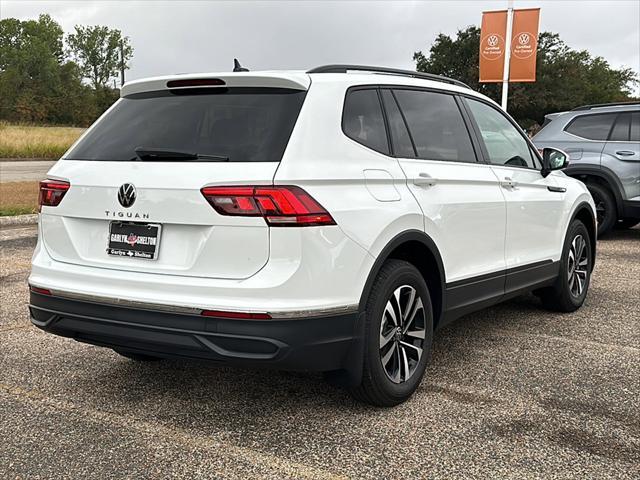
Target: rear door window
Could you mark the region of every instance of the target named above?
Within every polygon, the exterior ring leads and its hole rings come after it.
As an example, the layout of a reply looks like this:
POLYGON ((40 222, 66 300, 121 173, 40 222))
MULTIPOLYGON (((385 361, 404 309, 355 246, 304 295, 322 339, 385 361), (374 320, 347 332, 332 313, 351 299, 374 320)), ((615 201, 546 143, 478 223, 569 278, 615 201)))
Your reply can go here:
POLYGON ((633 112, 631 116, 631 121, 630 140, 633 142, 640 142, 640 111, 638 112, 633 112))
POLYGON ((395 156, 403 158, 415 158, 416 154, 405 122, 394 97, 390 90, 385 89, 381 91, 391 137, 393 152, 395 156))
POLYGON ((74 160, 132 161, 139 159, 135 149, 146 149, 181 152, 226 159, 231 162, 279 162, 282 157, 307 92, 291 89, 234 87, 228 88, 186 89, 175 91, 167 90, 130 95, 119 100, 114 106, 64 158, 74 160))
POLYGON ((617 118, 614 123, 609 139, 611 141, 629 141, 630 132, 631 114, 629 113, 621 113, 617 118))
POLYGON ((348 91, 345 101, 342 122, 343 131, 348 137, 361 144, 378 152, 389 155, 389 146, 380 101, 377 89, 360 89, 348 91))
POLYGON ((423 159, 465 162, 475 162, 476 158, 469 134, 458 106, 452 95, 437 93, 428 91, 395 89, 394 94, 403 113, 412 139, 416 149, 417 157, 423 159))
POLYGON ((608 138, 618 113, 611 113, 609 114, 600 114, 582 115, 575 118, 565 127, 565 131, 574 135, 587 139, 601 141, 606 141, 608 138))

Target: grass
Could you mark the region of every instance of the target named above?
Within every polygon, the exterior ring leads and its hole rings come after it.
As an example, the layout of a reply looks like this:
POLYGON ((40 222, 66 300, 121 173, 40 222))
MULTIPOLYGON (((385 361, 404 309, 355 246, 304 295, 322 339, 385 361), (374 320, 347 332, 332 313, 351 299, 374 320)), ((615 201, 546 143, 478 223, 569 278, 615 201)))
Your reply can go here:
POLYGON ((59 158, 84 131, 84 128, 68 127, 16 125, 0 122, 0 158, 59 158))
POLYGON ((27 181, 23 182, 18 182, 0 183, 0 216, 4 216, 37 213, 38 207, 38 186, 39 182, 35 181, 27 181))

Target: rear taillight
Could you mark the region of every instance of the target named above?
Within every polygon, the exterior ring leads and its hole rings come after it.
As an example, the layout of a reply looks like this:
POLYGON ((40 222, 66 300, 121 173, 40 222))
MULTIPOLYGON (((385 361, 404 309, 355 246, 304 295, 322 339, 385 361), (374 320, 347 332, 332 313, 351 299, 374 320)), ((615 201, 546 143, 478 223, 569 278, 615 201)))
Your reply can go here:
POLYGON ((46 295, 51 296, 52 294, 52 292, 48 289, 43 288, 30 285, 29 287, 31 292, 43 295, 46 295))
POLYGON ((272 317, 267 313, 234 312, 227 311, 207 310, 203 310, 201 313, 202 316, 209 317, 221 318, 230 319, 240 319, 263 320, 268 320, 272 317))
POLYGON ((49 206, 54 207, 59 205, 64 196, 70 187, 69 182, 56 180, 45 180, 40 182, 39 189, 39 210, 43 206, 49 206))
POLYGON ((333 218, 319 203, 300 187, 293 186, 222 186, 220 187, 205 187, 201 189, 203 195, 218 213, 229 216, 262 216, 270 226, 308 226, 335 225, 333 218))

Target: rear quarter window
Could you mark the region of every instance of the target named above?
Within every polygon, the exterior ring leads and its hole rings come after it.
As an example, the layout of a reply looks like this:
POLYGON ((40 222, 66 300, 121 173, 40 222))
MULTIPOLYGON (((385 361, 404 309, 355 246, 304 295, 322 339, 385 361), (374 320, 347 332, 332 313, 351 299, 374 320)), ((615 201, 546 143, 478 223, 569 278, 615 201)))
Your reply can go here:
POLYGON ((389 155, 389 146, 380 101, 377 89, 366 89, 348 90, 344 105, 342 123, 343 132, 350 138, 359 143, 378 152, 389 155))
POLYGON ((583 115, 576 117, 565 127, 565 131, 579 137, 591 140, 603 141, 607 140, 611 131, 614 122, 618 114, 616 113, 608 113, 604 114, 599 114, 583 115))
POLYGON ((204 88, 147 92, 122 98, 114 106, 64 158, 74 160, 133 161, 138 159, 135 149, 142 148, 183 152, 227 158, 231 162, 277 162, 281 160, 307 92, 290 89, 234 87, 230 88, 204 88))

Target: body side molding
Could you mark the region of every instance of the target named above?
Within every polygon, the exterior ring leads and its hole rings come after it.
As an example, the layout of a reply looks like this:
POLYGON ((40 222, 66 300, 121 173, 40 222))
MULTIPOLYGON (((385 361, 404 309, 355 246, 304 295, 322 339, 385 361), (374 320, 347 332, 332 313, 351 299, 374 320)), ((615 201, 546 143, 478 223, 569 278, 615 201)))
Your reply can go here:
POLYGON ((466 314, 497 304, 506 299, 534 289, 543 287, 552 284, 558 274, 560 263, 550 259, 465 279, 446 284, 445 296, 446 304, 441 327, 466 314))

